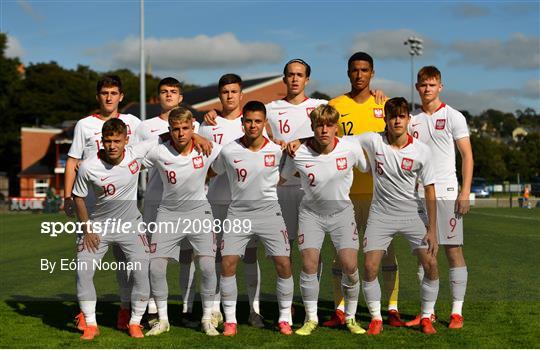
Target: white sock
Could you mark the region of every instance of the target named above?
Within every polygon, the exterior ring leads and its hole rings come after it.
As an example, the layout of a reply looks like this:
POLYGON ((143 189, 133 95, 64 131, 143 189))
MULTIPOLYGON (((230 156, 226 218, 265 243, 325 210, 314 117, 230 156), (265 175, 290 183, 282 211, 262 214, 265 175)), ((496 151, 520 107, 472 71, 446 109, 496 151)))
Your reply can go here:
POLYGON ((466 291, 468 276, 467 266, 461 267, 449 268, 449 277, 452 297, 453 301, 452 306, 452 313, 462 315, 462 308, 466 291))
POLYGON ((432 314, 434 314, 434 310, 438 294, 439 288, 439 279, 435 280, 430 280, 426 277, 424 277, 421 287, 421 308, 422 318, 430 318, 432 314))
POLYGON ((423 281, 425 272, 424 271, 423 267, 420 263, 418 266, 417 274, 417 278, 420 285, 421 285, 422 281, 423 281))
POLYGON ((260 270, 259 265, 257 260, 253 263, 245 263, 244 267, 246 287, 250 306, 250 311, 255 313, 260 314, 259 298, 260 294, 260 270))
POLYGON ((147 307, 147 303, 148 303, 145 299, 145 301, 138 300, 131 303, 131 318, 129 324, 140 324, 142 318, 147 307))
POLYGON ((278 276, 276 286, 276 290, 279 309, 279 317, 278 322, 286 321, 292 326, 292 318, 291 309, 293 297, 294 288, 294 284, 292 276, 285 279, 278 276))
POLYGON ((308 274, 302 271, 300 274, 300 288, 304 306, 306 314, 306 319, 309 321, 314 321, 318 322, 318 317, 317 313, 318 309, 318 298, 320 285, 316 274, 308 274))
POLYGON ((156 314, 158 312, 157 309, 156 303, 153 297, 151 297, 148 302, 148 313, 151 314, 156 314))
POLYGON ((220 288, 221 268, 221 262, 216 262, 215 264, 216 278, 216 287, 214 301, 212 312, 215 313, 220 312, 221 298, 220 288))
POLYGON ((366 281, 362 281, 362 288, 365 300, 369 310, 370 314, 373 319, 378 319, 382 320, 381 309, 381 301, 380 303, 381 295, 381 291, 380 284, 377 277, 376 279, 370 282, 366 281))
POLYGON ((95 309, 96 309, 96 302, 95 300, 93 301, 79 301, 80 308, 84 315, 86 324, 91 325, 97 325, 95 309))
POLYGON ((236 275, 228 277, 221 276, 220 280, 220 284, 222 300, 222 304, 225 316, 225 322, 230 323, 237 323, 236 316, 236 308, 238 292, 237 288, 236 275))
POLYGON ((192 311, 195 291, 195 265, 193 260, 189 263, 180 263, 180 271, 179 275, 180 291, 182 295, 183 306, 182 313, 191 313, 192 311))
POLYGON ((209 256, 202 256, 198 258, 199 268, 201 272, 201 291, 200 291, 203 310, 202 320, 210 320, 212 315, 212 309, 214 304, 214 300, 216 287, 216 282, 215 267, 214 258, 209 256))
POLYGON ((168 321, 168 309, 167 300, 157 300, 156 303, 158 315, 160 321, 168 321))
POLYGON ((346 319, 354 318, 357 310, 358 300, 360 288, 358 269, 350 275, 342 273, 342 278, 341 282, 343 295, 344 295, 345 307, 345 311, 346 319))

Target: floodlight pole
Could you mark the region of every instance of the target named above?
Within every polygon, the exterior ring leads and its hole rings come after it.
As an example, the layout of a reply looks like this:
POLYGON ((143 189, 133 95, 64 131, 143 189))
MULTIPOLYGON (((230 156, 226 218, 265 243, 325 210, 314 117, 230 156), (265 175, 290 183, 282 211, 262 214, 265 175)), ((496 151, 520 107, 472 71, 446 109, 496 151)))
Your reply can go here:
POLYGON ((146 106, 145 85, 145 70, 144 37, 144 0, 140 0, 140 119, 145 121, 146 117, 146 106))
POLYGON ((411 109, 414 110, 414 56, 418 56, 422 55, 423 51, 423 40, 415 36, 410 36, 403 44, 409 46, 409 52, 411 59, 411 109))

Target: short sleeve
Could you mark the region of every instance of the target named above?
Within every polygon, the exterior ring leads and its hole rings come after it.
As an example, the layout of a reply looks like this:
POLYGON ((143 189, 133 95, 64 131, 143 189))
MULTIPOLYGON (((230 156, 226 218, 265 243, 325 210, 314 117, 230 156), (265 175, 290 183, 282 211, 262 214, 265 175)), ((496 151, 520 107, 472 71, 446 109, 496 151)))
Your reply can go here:
POLYGON ((466 119, 463 114, 458 111, 453 111, 452 118, 452 130, 451 130, 454 141, 469 136, 469 132, 468 127, 466 120, 466 119))
POLYGON ((223 173, 225 173, 225 158, 223 152, 220 152, 220 153, 212 163, 211 167, 214 172, 219 175, 223 173))
POLYGON ((430 148, 426 147, 421 151, 423 154, 422 169, 421 167, 419 175, 421 182, 424 186, 436 183, 435 182, 435 173, 430 148))
POLYGON ((83 157, 84 148, 85 144, 85 139, 83 131, 83 128, 79 120, 76 124, 74 130, 74 135, 72 143, 68 153, 68 156, 72 158, 78 159, 82 159, 83 157))
POLYGON ((74 186, 72 192, 75 196, 84 198, 88 196, 88 188, 90 180, 89 177, 89 172, 87 167, 87 163, 83 161, 80 166, 78 170, 77 175, 74 186))

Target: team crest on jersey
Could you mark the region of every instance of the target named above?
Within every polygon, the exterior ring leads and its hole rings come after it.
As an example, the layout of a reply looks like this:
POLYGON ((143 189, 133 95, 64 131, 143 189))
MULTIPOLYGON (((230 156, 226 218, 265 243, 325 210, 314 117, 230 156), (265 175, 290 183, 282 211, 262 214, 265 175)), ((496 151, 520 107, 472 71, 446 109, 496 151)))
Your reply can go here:
POLYGON ((193 165, 194 169, 202 168, 204 165, 203 159, 202 156, 196 156, 198 157, 193 157, 192 160, 193 165))
POLYGON ((137 161, 135 160, 133 160, 128 166, 130 171, 132 174, 136 174, 139 170, 139 165, 137 161))
POLYGON ((401 167, 403 170, 410 171, 412 170, 413 164, 414 163, 413 159, 407 158, 403 158, 402 160, 401 167))
POLYGON ((306 110, 307 115, 309 118, 311 113, 315 108, 313 107, 307 107, 306 110))
POLYGON ((438 130, 444 130, 445 128, 446 120, 444 119, 437 119, 435 125, 435 129, 438 130))
POLYGON ((273 154, 269 154, 264 156, 264 163, 266 167, 270 167, 275 166, 275 155, 273 154))
POLYGON ((384 116, 383 109, 381 108, 373 108, 373 113, 375 118, 384 118, 384 116))
POLYGON ((345 157, 339 157, 341 158, 336 158, 336 164, 337 170, 346 170, 348 166, 347 162, 347 158, 345 157))

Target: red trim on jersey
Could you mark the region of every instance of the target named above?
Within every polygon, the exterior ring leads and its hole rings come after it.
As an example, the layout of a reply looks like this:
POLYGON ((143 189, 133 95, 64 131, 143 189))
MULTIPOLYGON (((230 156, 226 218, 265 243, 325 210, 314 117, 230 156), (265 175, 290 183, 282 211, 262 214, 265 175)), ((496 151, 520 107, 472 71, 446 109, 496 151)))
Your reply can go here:
MULTIPOLYGON (((93 114, 90 116, 97 118, 101 120, 103 120, 102 116, 100 115, 102 114, 95 113, 97 114, 93 114)), ((120 115, 119 111, 118 113, 117 111, 117 115, 112 117, 113 118, 118 118, 120 115)))
MULTIPOLYGON (((238 139, 241 144, 247 149, 249 148, 246 143, 246 137, 245 135, 238 139)), ((263 135, 264 142, 262 146, 260 147, 258 151, 265 147, 270 141, 265 137, 263 135)))
MULTIPOLYGON (((433 112, 433 114, 437 112, 446 106, 446 104, 442 102, 441 102, 440 106, 433 112)), ((427 113, 424 109, 422 105, 421 110, 425 113, 427 113)))
MULTIPOLYGON (((400 148, 401 149, 403 149, 409 145, 413 143, 413 137, 409 134, 407 132, 407 141, 405 145, 400 148)), ((385 134, 387 141, 388 144, 392 144, 391 143, 388 137, 388 132, 385 132, 385 134)))
MULTIPOLYGON (((306 96, 305 95, 305 99, 301 102, 299 103, 302 103, 308 100, 310 98, 306 96)), ((283 97, 285 98, 281 99, 289 103, 290 103, 289 100, 287 100, 287 97, 283 97)))
MULTIPOLYGON (((314 151, 320 154, 321 154, 320 152, 316 150, 313 146, 313 142, 315 138, 313 137, 312 137, 308 139, 306 143, 308 147, 309 147, 314 151)), ((331 152, 334 150, 339 142, 339 138, 335 137, 334 139, 334 143, 333 148, 331 152)))

